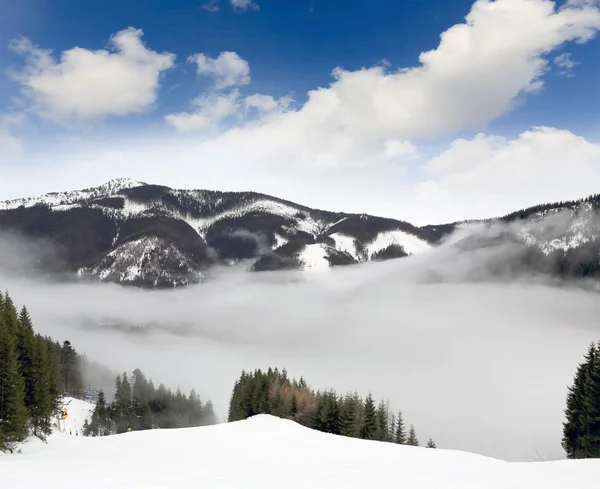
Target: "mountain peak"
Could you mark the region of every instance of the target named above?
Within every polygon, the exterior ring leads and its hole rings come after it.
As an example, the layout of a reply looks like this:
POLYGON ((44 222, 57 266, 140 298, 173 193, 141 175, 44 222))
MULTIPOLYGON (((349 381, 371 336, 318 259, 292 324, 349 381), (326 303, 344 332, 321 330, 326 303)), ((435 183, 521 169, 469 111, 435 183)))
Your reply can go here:
POLYGON ((89 189, 85 189, 82 191, 89 191, 94 190, 101 193, 105 193, 110 194, 118 192, 121 190, 126 189, 147 185, 147 183, 142 182, 134 180, 130 178, 124 177, 119 178, 114 178, 97 187, 94 187, 89 189))

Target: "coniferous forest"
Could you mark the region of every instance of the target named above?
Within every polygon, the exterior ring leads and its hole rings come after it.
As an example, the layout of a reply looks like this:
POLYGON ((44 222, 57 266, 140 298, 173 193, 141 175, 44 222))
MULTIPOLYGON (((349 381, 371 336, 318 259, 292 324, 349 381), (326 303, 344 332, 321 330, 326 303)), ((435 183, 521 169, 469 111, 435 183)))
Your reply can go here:
MULTIPOLYGON (((34 333, 32 320, 26 308, 18 309, 8 293, 0 293, 0 451, 13 451, 17 445, 31 434, 43 439, 51 433, 61 406, 61 397, 68 396, 83 399, 86 389, 85 377, 103 381, 110 369, 89 360, 78 353, 68 340, 60 344, 49 337, 34 333)), ((174 393, 162 384, 156 389, 140 370, 136 369, 130 379, 124 374, 116 379, 114 402, 109 404, 102 389, 98 392, 93 416, 84 433, 95 436, 122 432, 130 429, 172 428, 210 424, 216 422, 211 402, 202 403, 193 390, 188 397, 179 390, 174 393)))
POLYGON ((566 403, 565 415, 566 419, 563 425, 563 434, 562 445, 569 459, 588 458, 600 458, 600 343, 596 344, 591 343, 584 357, 584 361, 578 366, 573 383, 569 388, 566 403))
POLYGON ((26 438, 30 432, 42 438, 50 433, 52 420, 59 406, 59 399, 66 385, 75 387, 77 376, 73 367, 70 345, 66 344, 62 347, 49 338, 34 333, 32 322, 27 310, 24 306, 19 312, 8 293, 0 294, 0 450, 12 451, 16 444, 26 438))
MULTIPOLYGON (((356 438, 419 446, 416 430, 413 425, 406 426, 401 410, 394 414, 385 401, 376 402, 370 394, 363 400, 356 392, 341 396, 333 390, 321 391, 313 391, 302 377, 299 381, 288 378, 286 370, 270 369, 265 372, 258 370, 249 373, 244 371, 235 383, 229 406, 228 421, 239 421, 258 414, 268 414, 293 420, 307 427, 328 433, 356 438)), ((427 448, 436 448, 434 441, 429 439, 427 448)))
POLYGON ((129 379, 126 373, 118 376, 116 380, 114 401, 109 405, 106 401, 103 390, 99 392, 94 411, 90 422, 85 424, 83 435, 88 436, 102 436, 134 430, 144 430, 160 428, 178 428, 202 426, 217 423, 212 404, 210 400, 203 404, 194 390, 188 396, 182 393, 179 389, 174 393, 161 384, 155 389, 152 379, 148 380, 141 370, 136 369, 129 379))

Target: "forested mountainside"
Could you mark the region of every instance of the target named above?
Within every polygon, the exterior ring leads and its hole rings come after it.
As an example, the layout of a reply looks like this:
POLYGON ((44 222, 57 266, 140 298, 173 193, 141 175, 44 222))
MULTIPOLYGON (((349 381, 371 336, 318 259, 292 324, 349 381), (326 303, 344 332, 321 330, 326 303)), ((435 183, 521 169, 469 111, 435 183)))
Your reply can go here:
MULTIPOLYGON (((247 262, 249 271, 269 271, 287 269, 316 271, 368 261, 398 258, 431 250, 458 231, 464 234, 454 245, 464 250, 510 244, 520 247, 519 259, 510 265, 563 276, 596 276, 600 267, 598 263, 600 226, 596 217, 600 199, 597 195, 580 200, 539 205, 497 218, 418 227, 403 221, 361 214, 351 214, 314 209, 278 198, 253 192, 227 192, 204 190, 181 190, 118 178, 98 187, 75 191, 58 192, 36 197, 0 202, 0 230, 5 239, 26 239, 27 258, 9 259, 5 266, 21 266, 20 272, 43 273, 58 277, 105 281, 151 288, 172 288, 201 282, 204 272, 215 265, 247 262)), ((20 253, 25 248, 19 240, 20 253)))
POLYGON ((356 263, 367 260, 392 258, 427 250, 433 241, 430 234, 408 223, 391 219, 317 210, 266 195, 250 192, 224 192, 204 190, 178 190, 119 178, 96 188, 78 191, 54 193, 35 198, 19 199, 0 203, 0 229, 35 240, 30 268, 49 273, 72 275, 141 286, 166 287, 185 285, 201 281, 202 271, 216 264, 251 260, 251 270, 310 269, 356 263))

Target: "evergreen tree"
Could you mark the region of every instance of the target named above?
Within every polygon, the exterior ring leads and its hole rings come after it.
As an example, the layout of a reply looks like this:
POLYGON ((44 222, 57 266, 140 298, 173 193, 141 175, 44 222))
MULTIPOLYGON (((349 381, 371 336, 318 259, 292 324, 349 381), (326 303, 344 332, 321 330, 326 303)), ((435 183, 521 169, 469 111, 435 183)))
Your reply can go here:
POLYGON ((430 438, 427 443, 426 447, 429 448, 437 448, 433 440, 430 438))
POLYGON ((600 347, 589 348, 592 352, 589 359, 588 375, 585 377, 584 386, 584 417, 586 425, 581 440, 581 445, 586 458, 600 458, 600 347))
POLYGON ((45 339, 38 335, 34 339, 34 355, 30 381, 32 384, 32 403, 29 407, 29 413, 32 421, 33 431, 36 436, 43 437, 50 433, 50 421, 52 416, 56 410, 56 398, 57 392, 55 392, 53 383, 54 379, 50 379, 53 373, 49 368, 50 361, 49 352, 45 339))
POLYGON ((364 420, 361 431, 361 438, 371 440, 376 439, 377 433, 377 417, 376 413, 375 404, 372 396, 370 392, 365 401, 364 408, 364 420))
POLYGON ((343 436, 356 437, 360 436, 360 409, 361 411, 360 400, 357 393, 353 395, 347 395, 342 402, 340 412, 340 432, 343 436))
POLYGON ((17 321, 16 345, 18 354, 19 369, 24 381, 24 403, 31 417, 36 403, 35 394, 35 383, 39 381, 39 372, 34 372, 34 334, 33 329, 29 315, 25 307, 23 307, 17 321))
POLYGON ((574 380, 573 385, 568 388, 567 401, 567 406, 565 410, 566 420, 563 424, 563 433, 562 446, 566 453, 568 458, 584 458, 585 456, 582 444, 582 438, 587 430, 587 415, 585 397, 585 390, 592 367, 592 360, 596 354, 596 348, 594 344, 591 344, 584 358, 584 362, 578 366, 574 380))
POLYGON ((83 385, 81 377, 80 364, 78 354, 69 341, 64 341, 61 350, 61 366, 63 385, 65 391, 76 397, 83 397, 83 385))
POLYGON ((419 442, 417 438, 416 431, 413 425, 410 425, 409 433, 408 438, 406 444, 408 445, 415 446, 419 446, 419 442))
POLYGON ((12 451, 14 444, 24 439, 27 434, 27 425, 28 415, 24 400, 25 396, 23 378, 19 370, 18 354, 16 344, 17 324, 11 324, 14 307, 9 296, 0 294, 0 449, 8 449, 12 451))
POLYGON ((381 441, 388 441, 389 437, 389 412, 387 404, 385 401, 381 400, 378 406, 376 414, 377 416, 377 439, 381 441))
POLYGON ((406 432, 402 413, 400 410, 396 419, 396 429, 394 438, 394 442, 398 444, 406 444, 407 440, 406 439, 406 432))

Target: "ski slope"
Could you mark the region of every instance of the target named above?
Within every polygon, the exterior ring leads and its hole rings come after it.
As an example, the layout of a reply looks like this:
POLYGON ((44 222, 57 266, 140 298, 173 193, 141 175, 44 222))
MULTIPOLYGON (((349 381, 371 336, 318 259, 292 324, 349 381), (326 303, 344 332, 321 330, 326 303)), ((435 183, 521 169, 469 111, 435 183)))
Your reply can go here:
POLYGON ((245 421, 199 428, 137 432, 100 438, 53 436, 48 444, 25 445, 22 454, 0 456, 0 486, 12 489, 157 489, 318 489, 322 488, 335 489, 501 489, 563 489, 579 487, 600 487, 600 460, 587 460, 534 463, 510 463, 464 452, 412 447, 346 438, 312 431, 293 422, 264 415, 260 415, 245 421))

